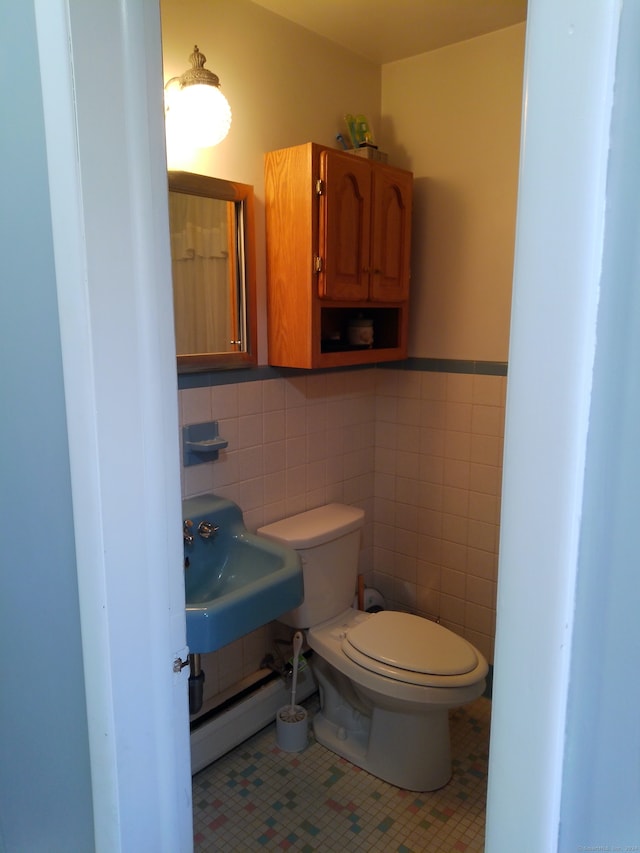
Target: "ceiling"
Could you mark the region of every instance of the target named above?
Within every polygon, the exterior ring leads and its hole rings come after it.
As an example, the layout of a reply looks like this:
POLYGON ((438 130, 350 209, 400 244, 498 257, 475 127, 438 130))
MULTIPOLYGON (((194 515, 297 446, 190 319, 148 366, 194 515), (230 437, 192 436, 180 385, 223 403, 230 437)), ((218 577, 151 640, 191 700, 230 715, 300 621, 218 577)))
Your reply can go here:
POLYGON ((513 25, 526 20, 527 0, 252 0, 257 4, 375 63, 382 64, 415 55, 513 25))

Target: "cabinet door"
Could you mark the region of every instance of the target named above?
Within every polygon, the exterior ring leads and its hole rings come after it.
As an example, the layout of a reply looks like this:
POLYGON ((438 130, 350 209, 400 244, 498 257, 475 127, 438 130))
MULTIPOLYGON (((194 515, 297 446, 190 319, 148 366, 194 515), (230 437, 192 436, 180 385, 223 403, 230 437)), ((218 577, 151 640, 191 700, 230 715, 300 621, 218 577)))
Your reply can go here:
POLYGON ((371 276, 370 299, 377 301, 402 301, 407 299, 409 291, 412 183, 412 174, 383 166, 374 169, 371 250, 371 276))
POLYGON ((320 270, 318 274, 318 296, 333 300, 368 300, 369 294, 371 207, 371 171, 368 163, 353 156, 326 149, 320 155, 320 175, 324 185, 320 199, 319 222, 319 244, 320 270))

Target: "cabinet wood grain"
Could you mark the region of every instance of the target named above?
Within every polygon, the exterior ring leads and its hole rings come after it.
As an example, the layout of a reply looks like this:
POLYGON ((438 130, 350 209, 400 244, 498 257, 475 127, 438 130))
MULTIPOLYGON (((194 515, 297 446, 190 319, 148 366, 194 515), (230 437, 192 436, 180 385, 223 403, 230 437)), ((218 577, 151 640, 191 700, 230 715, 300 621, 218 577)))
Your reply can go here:
POLYGON ((410 172, 309 143, 268 153, 265 159, 265 203, 267 250, 267 292, 270 365, 309 368, 362 364, 406 358, 410 267, 412 176, 410 172), (356 318, 371 318, 375 334, 372 347, 354 347, 349 344, 349 324, 356 318))

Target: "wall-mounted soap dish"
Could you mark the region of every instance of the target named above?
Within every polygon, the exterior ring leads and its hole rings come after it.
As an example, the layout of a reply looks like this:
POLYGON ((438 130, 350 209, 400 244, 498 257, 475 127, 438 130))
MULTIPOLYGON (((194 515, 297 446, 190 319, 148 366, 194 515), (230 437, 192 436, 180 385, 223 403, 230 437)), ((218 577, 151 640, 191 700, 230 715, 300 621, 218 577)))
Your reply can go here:
POLYGON ((182 430, 183 450, 183 463, 185 467, 217 460, 219 451, 228 446, 228 441, 219 436, 218 422, 214 421, 184 426, 182 430))

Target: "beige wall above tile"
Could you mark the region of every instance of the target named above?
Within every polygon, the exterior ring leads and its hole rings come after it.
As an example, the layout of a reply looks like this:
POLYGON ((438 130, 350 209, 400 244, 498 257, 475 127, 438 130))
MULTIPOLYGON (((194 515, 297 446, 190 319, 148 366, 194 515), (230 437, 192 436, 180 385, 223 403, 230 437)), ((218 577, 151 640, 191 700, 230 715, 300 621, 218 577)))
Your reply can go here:
POLYGON ((414 210, 412 266, 412 307, 409 342, 412 357, 507 361, 508 349, 522 96, 525 24, 518 25, 382 67, 382 124, 392 141, 389 150, 392 160, 414 172, 414 210))

